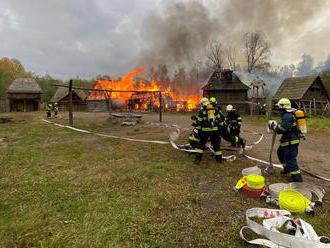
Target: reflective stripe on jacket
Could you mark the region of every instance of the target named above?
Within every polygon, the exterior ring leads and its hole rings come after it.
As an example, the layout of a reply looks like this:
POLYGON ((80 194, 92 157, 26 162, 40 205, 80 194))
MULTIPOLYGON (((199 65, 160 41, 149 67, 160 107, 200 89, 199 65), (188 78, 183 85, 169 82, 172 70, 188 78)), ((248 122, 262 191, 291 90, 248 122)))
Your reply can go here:
POLYGON ((296 124, 297 126, 297 121, 293 112, 282 111, 281 114, 281 120, 275 128, 275 132, 278 134, 282 134, 282 136, 280 140, 281 146, 285 146, 299 144, 300 138, 299 139, 299 134, 296 124))

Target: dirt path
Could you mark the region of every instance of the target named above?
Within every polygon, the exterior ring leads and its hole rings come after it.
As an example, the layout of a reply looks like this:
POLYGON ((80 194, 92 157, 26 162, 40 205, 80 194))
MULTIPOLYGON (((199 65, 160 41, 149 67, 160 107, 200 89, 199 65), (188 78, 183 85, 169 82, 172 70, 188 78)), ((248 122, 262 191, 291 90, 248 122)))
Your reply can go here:
MULTIPOLYGON (((330 179, 330 141, 327 134, 325 134, 320 131, 313 131, 308 133, 306 140, 300 141, 298 161, 303 168, 326 177, 330 179)), ((268 134, 265 127, 249 123, 249 121, 245 122, 243 117, 242 136, 246 138, 249 143, 256 140, 258 136, 252 134, 248 131, 255 131, 264 134, 264 137, 261 143, 257 145, 250 151, 248 153, 255 157, 265 160, 269 160, 269 153, 272 139, 271 134, 268 134)), ((190 120, 190 115, 188 112, 186 115, 174 114, 164 114, 164 123, 171 124, 177 124, 183 127, 190 128, 191 121, 190 120)), ((276 152, 279 142, 279 137, 278 135, 273 154, 273 163, 279 163, 276 152)), ((151 121, 158 122, 157 115, 146 114, 144 118, 145 121, 151 121)), ((317 184, 323 184, 322 181, 316 180, 306 176, 306 181, 311 182, 317 182, 317 184)), ((326 185, 330 188, 330 184, 326 185)))
MULTIPOLYGON (((319 132, 312 132, 307 135, 307 140, 302 140, 299 147, 299 151, 298 162, 303 168, 326 177, 330 178, 330 154, 328 148, 330 145, 330 141, 327 136, 319 132)), ((252 130, 263 133, 264 137, 263 141, 259 144, 255 146, 253 150, 249 152, 252 155, 265 160, 268 160, 271 143, 272 136, 265 131, 265 128, 254 125, 249 124, 245 124, 243 127, 243 135, 249 139, 250 137, 244 133, 244 130, 252 130)), ((274 162, 278 162, 276 151, 279 144, 279 138, 278 136, 273 153, 273 158, 274 162)))
MULTIPOLYGON (((299 163, 303 168, 326 177, 330 178, 330 152, 329 154, 330 141, 327 134, 325 134, 320 131, 313 131, 308 133, 306 140, 301 142, 299 149, 299 154, 298 159, 299 163)), ((256 140, 258 136, 252 134, 248 131, 255 131, 264 134, 262 142, 254 146, 252 150, 247 153, 253 156, 265 160, 269 160, 269 153, 271 142, 271 134, 266 133, 266 128, 260 125, 253 124, 248 120, 243 117, 242 136, 247 139, 248 143, 256 140)), ((182 127, 191 128, 190 113, 183 114, 173 113, 163 113, 163 123, 171 125, 176 124, 182 127)), ((76 118, 82 117, 85 118, 107 118, 108 113, 86 113, 83 112, 74 114, 76 118)), ((158 113, 141 113, 143 116, 143 122, 152 122, 159 123, 159 117, 158 113)), ((275 146, 273 153, 273 163, 279 163, 276 152, 277 148, 279 144, 278 137, 275 146)), ((319 179, 318 181, 306 176, 306 180, 320 183, 319 179)))

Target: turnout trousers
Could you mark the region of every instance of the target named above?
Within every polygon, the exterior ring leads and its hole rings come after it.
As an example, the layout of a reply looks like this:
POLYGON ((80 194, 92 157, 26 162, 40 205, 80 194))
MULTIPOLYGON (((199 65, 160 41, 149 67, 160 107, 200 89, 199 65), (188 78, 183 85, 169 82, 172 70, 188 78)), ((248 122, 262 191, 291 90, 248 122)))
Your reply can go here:
POLYGON ((221 139, 219 133, 219 131, 201 131, 200 134, 200 141, 195 149, 197 153, 196 155, 202 157, 203 151, 204 153, 206 142, 207 144, 208 139, 210 139, 212 147, 214 151, 214 155, 215 155, 217 161, 220 160, 218 161, 222 160, 222 153, 220 150, 220 143, 221 139))
POLYGON ((234 129, 230 128, 229 136, 231 140, 232 146, 237 147, 242 147, 244 145, 244 141, 240 136, 240 129, 234 129))
POLYGON ((293 181, 300 182, 302 181, 301 171, 300 170, 297 162, 298 148, 299 144, 295 144, 291 145, 285 146, 280 146, 277 151, 278 158, 280 162, 284 165, 284 172, 288 173, 290 174, 293 181))

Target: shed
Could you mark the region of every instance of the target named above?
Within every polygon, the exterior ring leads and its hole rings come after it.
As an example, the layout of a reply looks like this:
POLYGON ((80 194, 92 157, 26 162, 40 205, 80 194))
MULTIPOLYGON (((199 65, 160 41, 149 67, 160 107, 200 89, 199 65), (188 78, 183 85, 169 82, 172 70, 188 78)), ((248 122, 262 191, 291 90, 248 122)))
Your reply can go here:
MULTIPOLYGON (((69 92, 68 88, 62 87, 58 87, 58 88, 51 100, 52 104, 53 103, 57 102, 59 107, 60 112, 61 111, 66 111, 68 110, 69 100, 69 92)), ((87 109, 87 100, 86 102, 87 94, 82 90, 76 89, 72 89, 72 96, 73 110, 76 111, 83 111, 87 109)))
POLYGON ((13 81, 10 85, 7 90, 7 95, 9 111, 12 112, 21 112, 38 111, 40 108, 40 104, 41 100, 42 90, 38 84, 34 79, 28 78, 18 78, 13 81))
POLYGON ((302 77, 297 77, 287 78, 283 81, 281 85, 272 99, 274 103, 282 98, 287 98, 291 100, 293 107, 298 108, 302 108, 306 112, 316 112, 323 111, 325 107, 329 100, 329 94, 325 87, 323 82, 320 76, 306 76, 302 77))
POLYGON ((222 108, 227 105, 231 104, 242 113, 248 113, 250 109, 250 103, 248 97, 248 92, 250 87, 244 84, 236 74, 231 70, 227 70, 221 71, 215 70, 211 75, 208 80, 206 85, 202 88, 204 97, 215 97, 222 108))

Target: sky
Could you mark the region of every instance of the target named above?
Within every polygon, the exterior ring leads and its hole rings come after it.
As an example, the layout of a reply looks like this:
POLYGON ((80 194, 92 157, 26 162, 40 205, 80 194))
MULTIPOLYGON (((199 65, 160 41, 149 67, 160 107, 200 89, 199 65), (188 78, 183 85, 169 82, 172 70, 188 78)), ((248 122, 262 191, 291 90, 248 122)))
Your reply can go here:
POLYGON ((72 77, 91 78, 101 74, 119 76, 138 67, 163 62, 175 65, 179 60, 193 60, 197 56, 202 56, 208 41, 212 39, 219 39, 226 43, 240 45, 241 36, 247 31, 262 30, 272 44, 272 52, 271 63, 280 65, 298 62, 304 52, 313 56, 316 62, 324 60, 330 52, 330 1, 322 0, 201 0, 89 0, 0 0, 0 57, 18 58, 27 70, 42 74, 47 73, 57 78, 68 79, 72 77))

